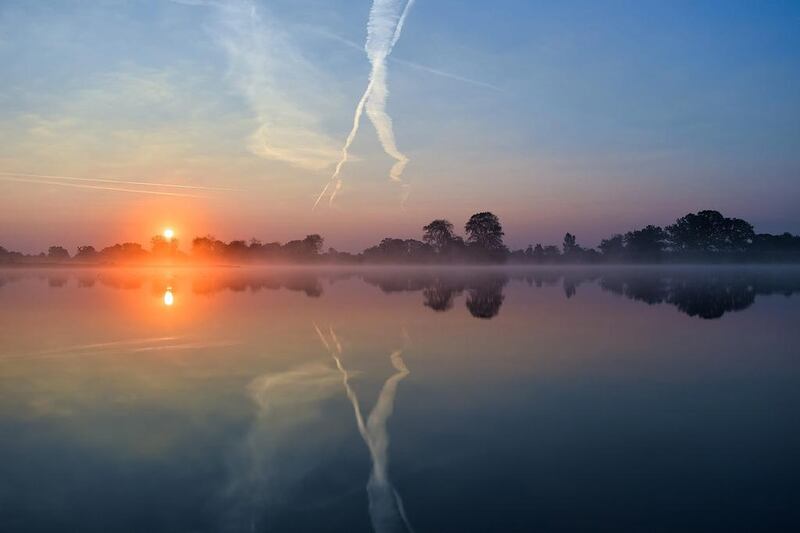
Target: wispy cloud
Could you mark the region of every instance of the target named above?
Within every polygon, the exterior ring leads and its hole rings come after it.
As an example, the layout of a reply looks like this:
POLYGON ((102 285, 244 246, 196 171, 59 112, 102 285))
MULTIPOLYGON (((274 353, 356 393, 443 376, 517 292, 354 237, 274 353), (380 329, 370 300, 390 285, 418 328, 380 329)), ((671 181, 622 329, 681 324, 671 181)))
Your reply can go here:
POLYGON ((252 111, 257 125, 248 142, 249 151, 263 158, 285 162, 298 167, 315 170, 324 169, 335 161, 338 153, 334 140, 322 131, 318 115, 313 112, 314 100, 320 98, 320 94, 312 96, 308 93, 309 87, 318 92, 325 84, 321 83, 321 74, 292 43, 287 34, 264 8, 258 6, 251 0, 234 0, 227 2, 185 0, 173 1, 185 5, 210 7, 212 15, 209 31, 225 52, 229 63, 228 79, 245 100, 252 111))
POLYGON ((330 188, 329 204, 332 205, 337 194, 342 187, 341 170, 349 156, 349 149, 358 132, 362 114, 365 110, 375 129, 385 153, 396 160, 389 173, 391 179, 402 184, 402 174, 409 160, 397 147, 391 118, 386 111, 386 104, 388 96, 387 77, 387 59, 398 40, 407 17, 414 0, 407 0, 404 5, 402 0, 373 0, 367 26, 367 37, 365 49, 371 68, 366 88, 355 109, 352 128, 345 141, 339 161, 334 172, 314 203, 314 209, 330 188))
POLYGON ((195 198, 204 198, 204 196, 192 194, 164 191, 128 188, 86 184, 87 183, 75 183, 64 181, 50 180, 26 177, 16 177, 0 175, 0 180, 34 184, 51 185, 84 189, 131 193, 149 195, 178 197, 195 198))
POLYGON ((79 80, 71 80, 56 91, 33 90, 29 93, 30 103, 20 107, 11 107, 0 114, 0 170, 18 175, 39 174, 51 180, 78 177, 66 181, 92 183, 83 180, 96 177, 106 181, 91 180, 95 183, 134 189, 156 188, 192 191, 188 186, 221 185, 208 191, 232 187, 246 176, 265 174, 261 163, 241 148, 241 139, 252 126, 243 111, 224 106, 225 97, 211 81, 207 70, 193 69, 182 63, 160 70, 124 63, 112 70, 90 74, 79 80), (188 187, 172 187, 185 182, 188 187))
POLYGON ((133 181, 124 179, 108 178, 87 178, 67 176, 14 172, 0 171, 0 177, 4 176, 26 178, 33 178, 57 180, 97 183, 108 183, 124 185, 138 185, 151 187, 172 188, 211 191, 235 191, 240 190, 233 188, 189 185, 141 181, 133 181))
POLYGON ((324 454, 317 453, 317 446, 330 446, 330 440, 305 438, 326 424, 322 407, 325 400, 335 395, 339 389, 339 373, 329 364, 317 360, 284 371, 258 376, 249 383, 246 390, 255 408, 255 416, 241 444, 235 447, 227 462, 231 478, 220 499, 228 505, 218 531, 260 531, 266 529, 265 518, 273 512, 272 506, 277 500, 275 493, 288 494, 305 478, 324 454))

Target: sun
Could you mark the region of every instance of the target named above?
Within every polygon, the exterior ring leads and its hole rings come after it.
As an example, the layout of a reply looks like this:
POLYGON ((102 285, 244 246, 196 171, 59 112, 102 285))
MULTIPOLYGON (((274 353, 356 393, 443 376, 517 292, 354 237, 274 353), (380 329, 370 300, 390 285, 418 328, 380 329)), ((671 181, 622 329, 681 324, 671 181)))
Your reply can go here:
POLYGON ((167 228, 163 230, 163 234, 164 238, 168 240, 172 240, 175 234, 172 228, 167 228))

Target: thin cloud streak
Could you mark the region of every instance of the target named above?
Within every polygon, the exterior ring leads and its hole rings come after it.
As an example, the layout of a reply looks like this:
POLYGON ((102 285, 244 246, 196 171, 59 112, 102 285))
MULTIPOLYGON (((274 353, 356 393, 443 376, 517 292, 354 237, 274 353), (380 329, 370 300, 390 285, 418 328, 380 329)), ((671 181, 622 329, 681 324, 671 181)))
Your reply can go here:
POLYGON ((507 92, 503 89, 495 85, 444 71, 425 65, 410 61, 398 58, 389 58, 390 61, 425 72, 465 83, 488 89, 499 92, 507 92))
MULTIPOLYGON (((505 89, 493 84, 459 75, 423 64, 417 62, 390 56, 387 61, 399 64, 424 72, 484 88, 499 92, 506 92, 505 89)), ((339 35, 319 28, 307 27, 308 31, 325 38, 339 42, 354 50, 363 51, 363 47, 357 43, 339 35)))
POLYGON ((84 189, 99 190, 140 194, 175 197, 196 198, 206 198, 206 196, 195 195, 182 193, 161 191, 156 191, 113 187, 99 186, 61 181, 56 181, 42 180, 31 178, 21 178, 5 176, 0 176, 0 181, 8 181, 46 185, 51 185, 84 189))
POLYGON ((141 181, 132 181, 119 179, 105 178, 87 178, 57 175, 35 174, 31 173, 17 172, 0 171, 0 176, 25 177, 64 180, 72 181, 89 182, 110 183, 124 185, 136 185, 158 187, 213 191, 240 191, 241 189, 222 187, 199 186, 141 181))

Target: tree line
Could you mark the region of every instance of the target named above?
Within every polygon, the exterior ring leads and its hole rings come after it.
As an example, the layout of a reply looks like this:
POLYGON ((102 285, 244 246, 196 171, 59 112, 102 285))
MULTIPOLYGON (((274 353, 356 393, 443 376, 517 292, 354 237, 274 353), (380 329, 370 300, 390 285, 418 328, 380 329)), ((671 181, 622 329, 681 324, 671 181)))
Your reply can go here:
POLYGON ((139 243, 126 242, 97 250, 91 245, 79 246, 73 255, 63 246, 51 246, 46 253, 27 255, 0 248, 0 264, 68 263, 81 264, 179 263, 190 262, 239 264, 252 263, 430 264, 495 264, 504 263, 527 264, 705 262, 800 262, 800 236, 785 233, 778 235, 755 233, 753 225, 739 218, 727 218, 717 211, 704 210, 685 215, 666 227, 650 225, 603 239, 595 249, 579 245, 575 234, 566 233, 560 245, 535 243, 518 250, 510 250, 504 242, 505 234, 499 218, 491 212, 476 213, 464 224, 464 236, 458 235, 453 224, 446 219, 437 219, 422 227, 422 239, 387 238, 357 254, 337 251, 333 248, 323 251, 324 238, 316 233, 287 243, 235 240, 226 243, 210 235, 193 238, 188 253, 180 250, 178 240, 154 236, 148 250, 139 243))

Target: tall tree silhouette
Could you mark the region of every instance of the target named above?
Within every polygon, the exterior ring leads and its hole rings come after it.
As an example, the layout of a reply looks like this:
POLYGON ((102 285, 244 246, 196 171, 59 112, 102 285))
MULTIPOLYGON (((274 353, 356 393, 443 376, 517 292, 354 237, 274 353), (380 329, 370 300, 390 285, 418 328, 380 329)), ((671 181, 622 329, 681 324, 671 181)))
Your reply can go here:
POLYGON ((571 256, 575 254, 580 251, 580 247, 577 244, 575 235, 574 235, 569 232, 565 234, 563 241, 562 249, 565 256, 571 256))
POLYGON ((447 220, 443 219, 436 219, 429 224, 423 227, 423 242, 433 247, 437 253, 440 253, 448 247, 456 238, 453 224, 447 220))
POLYGON ((498 260, 503 258, 507 250, 503 241, 504 232, 498 217, 490 212, 483 212, 472 215, 465 225, 465 229, 467 236, 467 241, 470 245, 472 249, 476 251, 479 258, 498 260))

